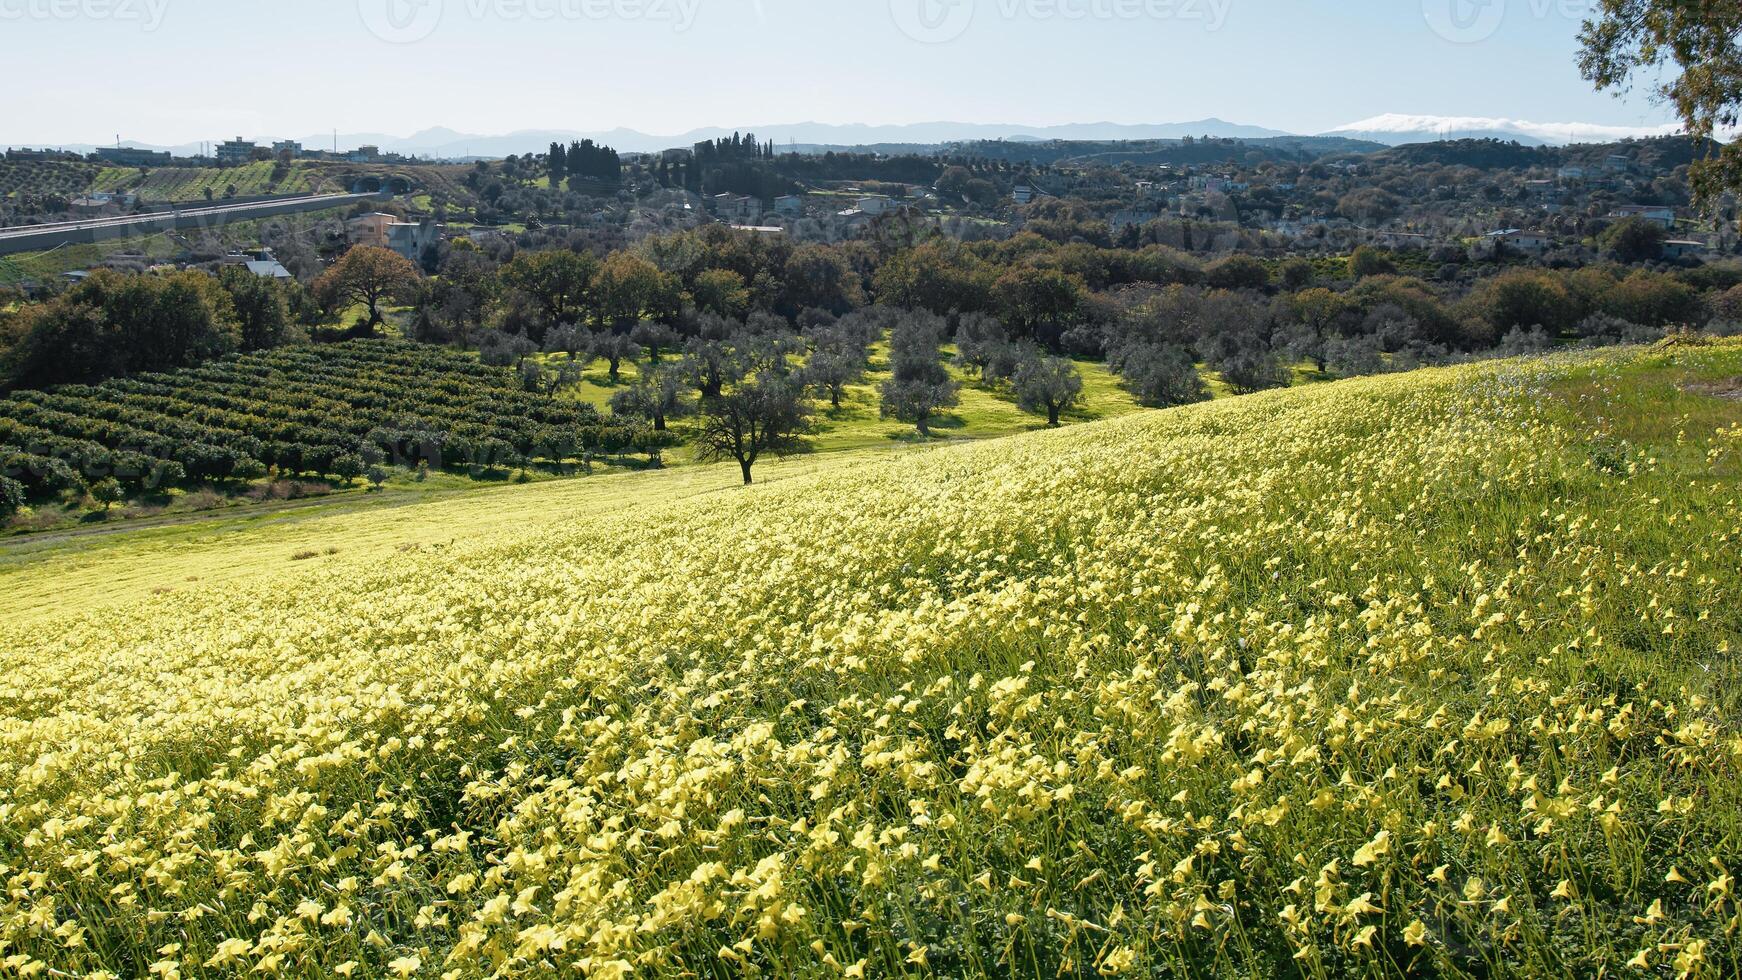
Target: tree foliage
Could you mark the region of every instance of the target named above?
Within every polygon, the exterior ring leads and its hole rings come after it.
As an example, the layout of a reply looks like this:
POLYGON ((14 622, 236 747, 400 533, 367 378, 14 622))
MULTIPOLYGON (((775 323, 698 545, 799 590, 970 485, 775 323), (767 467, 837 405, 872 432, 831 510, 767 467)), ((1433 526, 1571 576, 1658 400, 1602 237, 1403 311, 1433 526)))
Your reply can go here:
POLYGON ((413 263, 391 250, 374 246, 357 246, 352 248, 317 279, 314 288, 316 292, 344 303, 358 304, 366 307, 370 326, 382 323, 380 304, 388 300, 412 301, 415 297, 414 290, 422 275, 413 263))
POLYGON ((1687 133, 1715 149, 1715 154, 1692 165, 1694 190, 1706 199, 1715 199, 1721 192, 1742 187, 1742 144, 1718 145, 1709 141, 1737 125, 1742 105, 1742 5, 1710 0, 1599 0, 1593 16, 1585 22, 1581 35, 1581 73, 1600 89, 1626 90, 1639 75, 1651 80, 1655 92, 1675 108, 1687 133))
POLYGON ((753 466, 764 456, 785 456, 799 451, 803 445, 802 436, 808 429, 810 409, 798 384, 773 372, 764 372, 754 378, 740 383, 719 395, 704 399, 701 406, 702 419, 697 438, 698 458, 709 461, 734 461, 739 463, 744 484, 751 484, 753 466))
POLYGON ((1045 414, 1051 427, 1059 426, 1061 413, 1080 402, 1083 394, 1083 380, 1075 364, 1068 359, 1059 357, 1030 356, 1017 368, 1013 380, 1013 386, 1020 406, 1027 411, 1045 414))

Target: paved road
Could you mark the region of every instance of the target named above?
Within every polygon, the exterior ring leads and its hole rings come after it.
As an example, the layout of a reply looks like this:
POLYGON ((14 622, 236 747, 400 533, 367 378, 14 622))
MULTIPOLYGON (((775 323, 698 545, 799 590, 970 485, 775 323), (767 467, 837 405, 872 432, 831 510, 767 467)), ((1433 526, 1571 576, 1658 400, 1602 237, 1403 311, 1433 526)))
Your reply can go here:
POLYGON ((232 221, 340 207, 360 201, 385 199, 383 194, 342 194, 338 195, 313 195, 237 204, 218 204, 146 214, 115 216, 49 224, 0 229, 0 255, 46 250, 68 244, 90 243, 149 232, 220 226, 232 221))

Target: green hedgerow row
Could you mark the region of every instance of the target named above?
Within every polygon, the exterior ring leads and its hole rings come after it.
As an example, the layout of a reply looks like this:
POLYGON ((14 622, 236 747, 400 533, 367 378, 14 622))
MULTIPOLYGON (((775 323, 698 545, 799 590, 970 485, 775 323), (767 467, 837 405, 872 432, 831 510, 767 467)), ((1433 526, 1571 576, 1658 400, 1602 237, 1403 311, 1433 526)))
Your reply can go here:
POLYGON ((32 496, 51 496, 109 476, 140 490, 256 475, 265 466, 284 474, 344 475, 347 458, 366 456, 400 464, 462 469, 516 466, 537 459, 559 461, 588 452, 620 452, 638 446, 639 429, 605 421, 591 405, 548 398, 523 391, 510 370, 483 365, 460 352, 393 341, 356 341, 343 344, 292 347, 233 357, 190 369, 46 391, 22 391, 0 402, 0 473, 23 484, 32 496))

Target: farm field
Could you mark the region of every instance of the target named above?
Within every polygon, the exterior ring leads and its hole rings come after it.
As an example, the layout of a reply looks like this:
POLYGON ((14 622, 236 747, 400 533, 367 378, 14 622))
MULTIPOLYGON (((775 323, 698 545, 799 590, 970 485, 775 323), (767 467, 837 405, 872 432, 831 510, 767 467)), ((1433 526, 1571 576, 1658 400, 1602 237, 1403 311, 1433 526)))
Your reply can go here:
POLYGON ((579 454, 581 444, 615 452, 627 451, 635 432, 602 419, 588 404, 557 402, 525 391, 508 370, 486 366, 464 353, 414 344, 360 341, 347 344, 303 345, 233 356, 193 368, 44 391, 22 391, 0 401, 0 454, 29 486, 44 492, 111 475, 133 492, 148 493, 175 486, 265 477, 268 464, 286 476, 304 473, 357 478, 366 465, 359 453, 368 449, 379 463, 481 473, 519 468, 536 454, 556 465, 579 454))
POLYGON ((94 549, 44 549, 0 570, 0 876, 0 964, 19 975, 594 976, 1736 976, 1742 969, 1735 870, 1742 861, 1742 698, 1734 648, 1742 634, 1742 345, 1733 342, 1557 355, 1310 386, 913 453, 844 452, 795 460, 770 483, 734 490, 729 467, 519 486, 229 531, 117 534, 94 549))
POLYGON ((410 174, 427 190, 452 194, 465 167, 422 164, 374 164, 304 159, 281 166, 277 161, 260 161, 228 167, 172 166, 145 168, 113 166, 85 163, 43 162, 20 163, 0 161, 0 199, 50 195, 70 197, 93 192, 132 192, 151 203, 203 201, 207 191, 221 200, 232 186, 239 197, 348 191, 353 176, 410 174))
POLYGON ((225 168, 205 167, 161 167, 149 169, 142 175, 138 167, 105 167, 95 177, 91 189, 97 191, 129 191, 139 194, 142 199, 155 202, 200 200, 208 189, 215 198, 223 198, 230 187, 234 187, 236 196, 303 193, 327 190, 346 190, 322 179, 321 169, 302 162, 292 162, 275 183, 273 178, 277 164, 269 160, 225 168))

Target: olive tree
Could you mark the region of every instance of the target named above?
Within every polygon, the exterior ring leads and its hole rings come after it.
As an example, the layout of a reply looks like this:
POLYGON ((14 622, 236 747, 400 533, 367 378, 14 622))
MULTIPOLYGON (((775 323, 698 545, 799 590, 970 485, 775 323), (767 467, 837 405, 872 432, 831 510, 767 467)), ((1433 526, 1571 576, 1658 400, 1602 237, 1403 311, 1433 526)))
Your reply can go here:
POLYGON ((921 436, 930 436, 929 425, 931 417, 943 409, 953 407, 959 403, 957 383, 950 377, 939 348, 943 341, 945 324, 942 318, 928 313, 912 313, 902 318, 891 334, 891 379, 882 386, 880 411, 884 418, 895 418, 914 425, 921 436))
POLYGON ((764 455, 786 456, 803 448, 802 435, 808 430, 810 407, 802 395, 802 389, 789 379, 771 371, 764 371, 753 379, 742 382, 702 402, 702 421, 697 437, 698 457, 705 461, 735 460, 740 466, 744 484, 752 484, 752 467, 764 455))
POLYGON ((1075 364, 1064 357, 1041 357, 1036 353, 1024 359, 1015 372, 1013 383, 1019 405, 1026 411, 1046 414, 1049 427, 1058 427, 1061 413, 1080 402, 1083 394, 1083 380, 1075 364))

